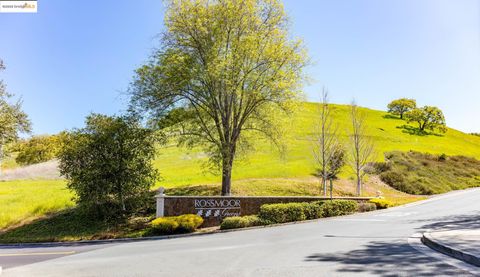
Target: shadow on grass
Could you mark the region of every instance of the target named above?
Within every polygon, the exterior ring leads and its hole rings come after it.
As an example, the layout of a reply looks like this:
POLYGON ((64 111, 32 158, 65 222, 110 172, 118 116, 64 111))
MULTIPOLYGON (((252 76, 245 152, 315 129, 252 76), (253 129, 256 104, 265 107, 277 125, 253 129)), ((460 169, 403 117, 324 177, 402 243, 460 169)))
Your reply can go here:
POLYGON ((221 190, 220 186, 216 185, 217 186, 211 185, 193 185, 191 186, 180 187, 170 188, 166 189, 166 195, 185 196, 217 196, 221 194, 221 190))
POLYGON ((115 224, 90 219, 76 209, 72 209, 43 218, 35 220, 30 223, 10 230, 0 235, 0 243, 39 242, 45 242, 67 240, 72 240, 98 238, 106 238, 109 236, 101 237, 95 237, 99 234, 106 234, 115 230, 115 224))
POLYGON ((389 114, 388 114, 381 116, 385 119, 391 119, 400 120, 404 120, 402 119, 398 116, 393 115, 389 114))
POLYGON ((403 129, 402 132, 406 134, 418 136, 434 136, 443 137, 444 135, 432 132, 429 132, 424 130, 420 130, 419 128, 408 125, 403 125, 401 126, 400 126, 395 127, 399 129, 403 129))
POLYGON ((406 240, 401 241, 384 241, 370 242, 362 248, 343 253, 330 253, 312 254, 304 259, 308 262, 324 262, 335 263, 340 266, 338 268, 339 275, 350 273, 371 274, 378 276, 444 276, 448 275, 457 276, 459 270, 443 262, 427 256, 419 252, 410 246, 406 240))

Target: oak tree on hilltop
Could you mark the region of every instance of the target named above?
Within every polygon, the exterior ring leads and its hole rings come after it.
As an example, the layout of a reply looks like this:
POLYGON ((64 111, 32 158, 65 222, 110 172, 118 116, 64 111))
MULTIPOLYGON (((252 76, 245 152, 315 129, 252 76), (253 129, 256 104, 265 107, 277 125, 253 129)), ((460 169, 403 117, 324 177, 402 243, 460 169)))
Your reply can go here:
POLYGON ((429 130, 433 131, 437 130, 440 132, 445 133, 447 130, 445 118, 442 111, 439 108, 431 106, 425 106, 421 108, 417 108, 406 113, 405 117, 409 123, 414 122, 418 123, 419 130, 422 131, 429 130))
POLYGON ((388 104, 388 111, 393 114, 396 115, 400 116, 400 119, 403 119, 405 113, 412 110, 416 108, 416 100, 412 99, 403 98, 395 100, 388 104))

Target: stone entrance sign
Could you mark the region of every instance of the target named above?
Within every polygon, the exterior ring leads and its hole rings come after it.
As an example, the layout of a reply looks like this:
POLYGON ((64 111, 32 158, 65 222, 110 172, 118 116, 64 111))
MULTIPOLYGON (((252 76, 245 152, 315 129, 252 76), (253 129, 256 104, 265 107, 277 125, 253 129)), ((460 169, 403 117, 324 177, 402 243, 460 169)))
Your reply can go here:
POLYGON ((223 217, 240 216, 241 214, 241 200, 237 199, 194 199, 194 205, 197 215, 207 218, 208 217, 220 217, 225 218, 223 217))
MULTIPOLYGON (((323 197, 313 197, 307 196, 303 197, 287 196, 233 196, 229 197, 215 196, 165 196, 163 188, 160 188, 156 196, 157 202, 157 217, 170 216, 176 216, 184 214, 196 214, 200 216, 204 219, 203 227, 219 226, 224 217, 251 215, 258 214, 260 207, 264 204, 299 202, 309 202, 330 199, 323 197)), ((336 197, 333 199, 343 199, 361 201, 367 201, 371 199, 370 197, 336 197)))

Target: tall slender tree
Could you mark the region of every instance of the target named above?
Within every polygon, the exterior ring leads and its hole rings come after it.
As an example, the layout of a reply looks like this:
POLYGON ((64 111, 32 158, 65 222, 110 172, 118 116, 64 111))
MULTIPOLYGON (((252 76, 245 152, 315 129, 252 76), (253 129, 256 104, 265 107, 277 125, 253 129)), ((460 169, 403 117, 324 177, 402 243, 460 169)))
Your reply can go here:
MULTIPOLYGON (((22 111, 22 100, 12 101, 13 95, 7 92, 5 83, 0 78, 0 175, 1 173, 1 165, 5 155, 4 146, 8 143, 18 140, 20 133, 30 133, 31 129, 31 123, 26 113, 22 111)), ((0 59, 0 72, 5 70, 4 62, 0 59)))
POLYGON ((340 144, 338 137, 338 129, 333 120, 328 97, 328 89, 323 88, 321 95, 321 102, 319 106, 318 121, 315 125, 315 130, 312 142, 312 151, 314 159, 318 167, 318 172, 321 177, 322 187, 321 191, 323 191, 324 196, 327 196, 327 181, 328 181, 332 166, 334 167, 336 157, 335 154, 338 154, 338 151, 340 144))
POLYGON ((181 116, 173 116, 169 119, 179 119, 177 132, 169 132, 181 135, 180 142, 190 146, 201 145, 209 156, 211 164, 221 169, 222 177, 222 195, 229 195, 231 190, 232 167, 241 145, 248 145, 245 132, 253 131, 264 135, 275 142, 280 134, 277 129, 274 115, 279 110, 288 111, 289 104, 299 96, 303 69, 306 64, 306 52, 300 39, 291 39, 288 28, 288 19, 279 0, 169 0, 167 4, 165 20, 166 30, 162 38, 161 48, 154 53, 150 62, 137 70, 131 89, 132 98, 131 105, 132 111, 145 114, 153 121, 160 121, 169 115, 172 110, 181 111, 181 116))
POLYGON ((350 143, 350 151, 349 163, 356 176, 356 190, 357 196, 360 196, 362 192, 362 181, 365 174, 365 169, 368 164, 375 156, 375 146, 372 138, 368 134, 366 115, 360 110, 354 100, 351 105, 350 120, 351 120, 350 143))

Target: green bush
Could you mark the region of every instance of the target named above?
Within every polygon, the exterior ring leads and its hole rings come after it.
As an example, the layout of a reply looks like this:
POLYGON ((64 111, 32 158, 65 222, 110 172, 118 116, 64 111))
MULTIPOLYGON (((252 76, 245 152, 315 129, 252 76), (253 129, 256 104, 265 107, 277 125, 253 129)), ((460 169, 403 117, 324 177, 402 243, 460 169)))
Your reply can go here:
POLYGON ((452 190, 461 189, 480 186, 480 182, 475 177, 480 175, 480 161, 475 159, 461 156, 448 156, 445 154, 432 154, 411 151, 407 152, 392 152, 385 154, 386 162, 391 167, 384 167, 376 173, 380 175, 381 180, 395 189, 411 194, 420 195, 428 195, 442 193, 452 190))
POLYGON ((375 204, 377 209, 385 209, 393 206, 393 204, 389 201, 385 199, 379 198, 374 198, 376 199, 372 199, 368 202, 375 204))
POLYGON ((400 173, 395 171, 385 171, 380 174, 380 179, 385 183, 394 188, 398 190, 405 191, 405 180, 404 175, 400 173))
POLYGON ((285 203, 281 204, 266 204, 261 206, 260 210, 259 217, 270 222, 275 223, 281 223, 297 221, 301 221, 306 219, 305 211, 306 207, 310 203, 285 203))
POLYGON ((358 204, 358 211, 361 212, 366 212, 373 211, 377 209, 376 204, 368 202, 362 202, 358 204))
POLYGON ((319 202, 322 212, 322 217, 328 217, 346 215, 351 214, 357 211, 358 209, 358 204, 356 201, 352 200, 330 200, 328 201, 321 201, 319 202))
POLYGON ((151 230, 153 234, 173 234, 177 229, 179 225, 177 221, 173 218, 167 217, 163 217, 165 218, 158 218, 152 221, 151 224, 151 230))
POLYGON ((153 130, 143 128, 141 124, 137 119, 126 117, 109 116, 94 114, 87 116, 85 128, 75 130, 65 134, 60 152, 58 156, 60 173, 66 178, 68 188, 75 193, 75 202, 93 213, 92 215, 109 220, 116 220, 138 212, 145 208, 146 204, 151 198, 150 189, 157 179, 157 171, 153 165, 153 159, 155 158, 157 137, 153 130))
POLYGON ((305 204, 304 208, 304 212, 307 220, 317 219, 322 217, 323 213, 323 209, 322 208, 319 204, 319 202, 314 202, 312 203, 303 203, 305 204))
POLYGON ((179 225, 177 231, 183 233, 189 233, 195 231, 203 222, 203 218, 197 215, 191 214, 187 214, 176 217, 176 221, 177 221, 179 225))
POLYGON ((174 217, 164 217, 158 218, 154 220, 150 223, 150 229, 148 234, 159 235, 163 235, 179 233, 187 233, 195 231, 203 222, 203 220, 200 216, 192 214, 183 215, 174 217))
POLYGON ((350 214, 356 212, 358 209, 358 205, 356 201, 350 200, 330 200, 326 201, 320 201, 308 203, 294 203, 270 204, 262 205, 260 209, 259 217, 263 220, 273 223, 281 223, 314 219, 325 217, 337 216, 350 214))
POLYGON ((248 216, 244 216, 228 217, 223 220, 219 228, 223 230, 228 229, 233 229, 250 227, 254 226, 267 225, 267 221, 261 220, 258 216, 254 215, 250 215, 248 216))

